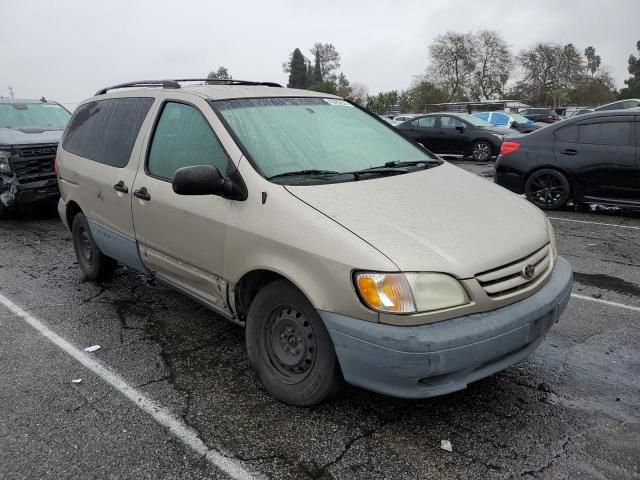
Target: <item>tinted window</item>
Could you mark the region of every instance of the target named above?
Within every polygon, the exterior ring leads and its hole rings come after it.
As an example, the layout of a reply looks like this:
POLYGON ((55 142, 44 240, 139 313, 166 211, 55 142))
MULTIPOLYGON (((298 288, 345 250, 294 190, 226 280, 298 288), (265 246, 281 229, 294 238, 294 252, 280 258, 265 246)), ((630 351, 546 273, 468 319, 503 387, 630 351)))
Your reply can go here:
POLYGON ((126 166, 128 162, 141 126, 154 100, 153 98, 118 98, 90 102, 78 108, 70 120, 64 135, 63 148, 72 153, 105 164, 120 168, 126 166))
POLYGON ((632 123, 628 122, 607 122, 605 123, 593 123, 580 126, 580 143, 604 145, 616 145, 620 146, 629 144, 632 123))
POLYGON ((148 158, 147 169, 153 175, 170 180, 174 177, 176 170, 183 167, 201 165, 215 165, 224 175, 228 165, 228 157, 204 116, 194 107, 180 103, 168 102, 163 109, 155 130, 148 158))
POLYGON ((616 102, 609 105, 604 106, 596 109, 598 111, 602 111, 619 109, 623 108, 623 102, 616 102))
POLYGON ((575 143, 578 141, 579 127, 574 125, 572 125, 560 129, 555 132, 555 139, 558 141, 575 143))
POLYGON ((436 117, 424 117, 419 119, 418 118, 417 124, 418 128, 434 128, 435 126, 436 117))
POLYGON ((460 126, 464 127, 465 125, 463 122, 454 117, 442 116, 440 119, 440 124, 441 128, 446 129, 453 129, 459 126, 460 126))

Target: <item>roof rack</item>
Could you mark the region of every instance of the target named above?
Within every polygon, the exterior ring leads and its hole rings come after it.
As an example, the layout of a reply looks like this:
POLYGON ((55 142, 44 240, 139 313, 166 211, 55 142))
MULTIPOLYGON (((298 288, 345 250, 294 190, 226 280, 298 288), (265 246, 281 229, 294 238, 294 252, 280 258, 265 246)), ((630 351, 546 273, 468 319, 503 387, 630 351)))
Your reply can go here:
POLYGON ((229 79, 195 78, 189 79, 161 80, 147 80, 124 83, 104 88, 96 92, 95 96, 106 94, 108 91, 122 88, 145 87, 158 87, 170 89, 177 89, 181 88, 180 83, 193 82, 205 82, 209 84, 238 85, 248 85, 276 87, 282 88, 280 84, 273 82, 265 82, 229 79))

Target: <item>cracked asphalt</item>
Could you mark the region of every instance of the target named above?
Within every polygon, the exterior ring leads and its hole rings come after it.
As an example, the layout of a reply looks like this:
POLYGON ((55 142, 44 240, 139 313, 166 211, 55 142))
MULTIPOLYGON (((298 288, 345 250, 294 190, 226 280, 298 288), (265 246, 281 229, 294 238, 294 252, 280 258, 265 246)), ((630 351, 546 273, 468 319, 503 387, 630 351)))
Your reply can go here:
MULTIPOLYGON (((576 478, 615 479, 640 478, 640 312, 603 303, 607 301, 640 308, 640 215, 565 211, 552 214, 560 251, 577 271, 574 293, 593 299, 573 298, 559 323, 555 325, 540 348, 525 362, 469 386, 465 391, 422 401, 402 401, 350 387, 335 401, 311 409, 296 408, 279 403, 262 390, 247 363, 242 328, 226 322, 190 299, 122 267, 111 281, 100 284, 84 281, 77 266, 69 234, 52 208, 0 223, 0 292, 80 349, 97 343, 102 347, 92 355, 146 395, 161 403, 195 431, 207 446, 242 462, 248 469, 274 479, 395 479, 576 478), (451 440, 453 452, 440 449, 441 439, 451 440)), ((116 390, 52 344, 0 304, 0 479, 126 478, 224 478, 223 474, 189 449, 116 390)), ((484 177, 491 177, 492 164, 458 163, 484 177)))

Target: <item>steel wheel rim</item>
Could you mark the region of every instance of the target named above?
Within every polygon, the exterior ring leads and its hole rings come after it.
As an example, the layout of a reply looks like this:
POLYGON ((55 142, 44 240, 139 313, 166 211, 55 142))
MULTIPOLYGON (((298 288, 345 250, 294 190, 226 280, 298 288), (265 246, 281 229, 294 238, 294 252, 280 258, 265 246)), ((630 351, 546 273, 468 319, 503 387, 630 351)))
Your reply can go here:
POLYGON ((565 189, 560 179, 555 174, 542 174, 534 177, 531 182, 530 193, 531 197, 536 204, 543 206, 550 207, 558 203, 565 193, 565 189))
POLYGON ((317 355, 316 340, 311 323, 300 310, 292 306, 280 306, 273 310, 269 316, 264 329, 264 341, 269 367, 284 383, 295 384, 304 380, 312 370, 317 355))
POLYGON ((490 148, 488 144, 484 142, 480 142, 475 145, 474 146, 474 157, 478 160, 486 160, 489 156, 490 148))
POLYGON ((78 247, 80 253, 84 259, 86 261, 91 264, 93 256, 93 251, 89 235, 86 229, 82 228, 79 233, 78 247))

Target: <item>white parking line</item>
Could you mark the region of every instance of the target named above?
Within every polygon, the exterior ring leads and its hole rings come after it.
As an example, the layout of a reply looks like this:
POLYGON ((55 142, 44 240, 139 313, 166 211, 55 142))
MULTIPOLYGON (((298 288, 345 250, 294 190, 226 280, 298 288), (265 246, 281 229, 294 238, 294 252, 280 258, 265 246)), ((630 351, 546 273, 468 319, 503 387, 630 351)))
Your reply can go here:
POLYGON ((6 307, 13 313, 24 320, 46 338, 66 353, 75 359, 125 396, 139 408, 153 418, 157 423, 166 428, 185 445, 190 448, 197 454, 204 456, 209 463, 235 480, 253 480, 263 477, 258 474, 252 474, 236 460, 226 457, 217 451, 206 446, 195 431, 178 418, 169 410, 128 384, 123 378, 83 352, 48 328, 45 324, 0 294, 0 303, 6 307))
POLYGON ((640 312, 640 307, 609 301, 591 297, 572 293, 571 296, 579 299, 589 301, 619 308, 640 312))
POLYGON ((548 216, 549 219, 554 220, 579 223, 590 224, 604 226, 622 228, 627 229, 640 230, 640 227, 636 226, 632 226, 606 223, 596 222, 581 220, 570 219, 559 217, 552 217, 548 216))

